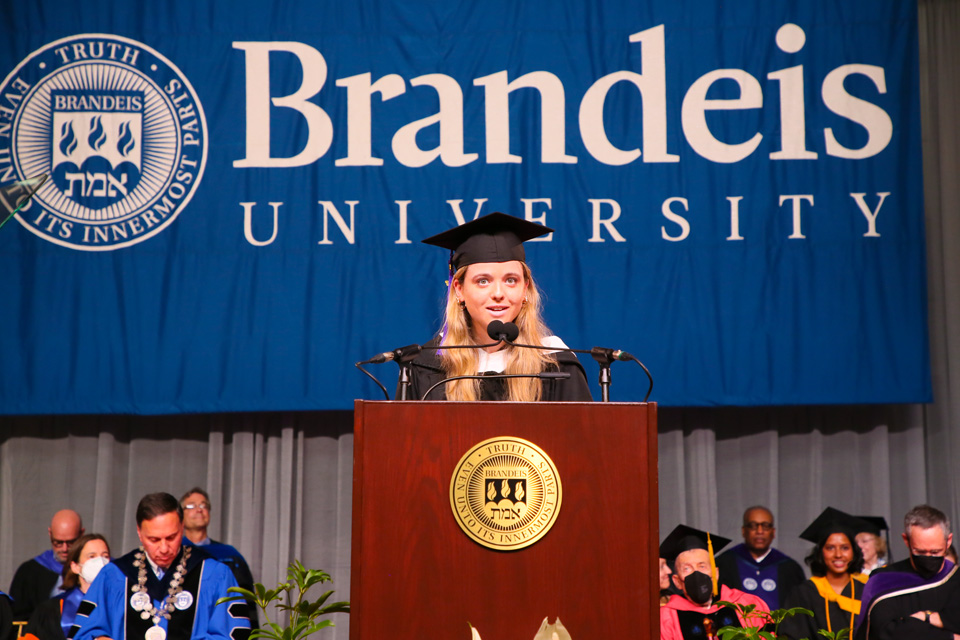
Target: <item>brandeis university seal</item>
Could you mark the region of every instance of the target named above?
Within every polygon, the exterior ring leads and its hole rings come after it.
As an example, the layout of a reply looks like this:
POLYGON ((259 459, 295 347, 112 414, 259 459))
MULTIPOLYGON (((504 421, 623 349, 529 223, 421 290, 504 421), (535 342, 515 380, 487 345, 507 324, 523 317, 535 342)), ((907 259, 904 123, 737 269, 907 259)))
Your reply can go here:
POLYGON ((556 520, 561 506, 562 490, 560 477, 553 462, 543 450, 529 441, 512 437, 499 437, 480 442, 463 455, 452 476, 450 486, 451 508, 461 529, 476 542, 491 549, 508 551, 525 548, 540 540, 550 529, 556 520))
POLYGON ((136 244, 165 230, 187 205, 202 178, 207 154, 207 128, 203 109, 192 86, 180 70, 160 53, 134 40, 109 34, 83 34, 55 41, 33 52, 12 71, 0 86, 0 183, 48 174, 49 178, 17 216, 18 222, 38 236, 61 246, 88 251, 112 250, 136 244))

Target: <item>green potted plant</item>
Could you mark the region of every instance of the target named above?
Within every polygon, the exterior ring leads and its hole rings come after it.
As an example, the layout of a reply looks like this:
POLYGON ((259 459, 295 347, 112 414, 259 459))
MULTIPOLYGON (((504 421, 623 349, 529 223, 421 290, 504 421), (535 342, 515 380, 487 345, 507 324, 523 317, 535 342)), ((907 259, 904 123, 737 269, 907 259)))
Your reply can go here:
POLYGON ((298 560, 294 560, 287 569, 288 580, 269 590, 262 583, 255 583, 252 591, 238 587, 232 587, 227 590, 238 595, 219 598, 217 605, 243 599, 263 613, 264 624, 250 634, 250 640, 265 638, 272 640, 299 640, 335 624, 329 619, 320 619, 334 613, 349 613, 350 607, 347 601, 327 603, 334 590, 328 590, 313 602, 305 597, 308 590, 315 585, 330 582, 332 577, 324 571, 306 569, 298 560), (275 617, 279 610, 281 618, 286 613, 289 618, 288 624, 283 626, 270 617, 271 611, 275 617))
MULTIPOLYGON (((718 630, 718 637, 722 640, 776 640, 780 623, 787 617, 800 614, 814 616, 813 612, 808 609, 797 607, 789 609, 776 609, 769 612, 755 610, 755 605, 744 605, 723 601, 717 601, 718 605, 731 607, 737 610, 743 619, 749 619, 750 624, 744 627, 725 626, 718 630)), ((836 632, 818 630, 819 635, 828 640, 849 640, 849 629, 842 629, 836 632)), ((808 640, 820 640, 818 639, 804 639, 808 640)))

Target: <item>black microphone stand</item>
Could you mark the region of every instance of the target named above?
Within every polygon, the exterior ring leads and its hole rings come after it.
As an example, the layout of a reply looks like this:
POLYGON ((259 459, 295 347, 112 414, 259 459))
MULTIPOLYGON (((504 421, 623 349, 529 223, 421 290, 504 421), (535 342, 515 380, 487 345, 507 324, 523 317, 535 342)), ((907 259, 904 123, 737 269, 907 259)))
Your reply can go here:
POLYGON ((609 389, 612 382, 611 365, 615 360, 612 349, 598 347, 594 347, 589 351, 592 356, 599 365, 599 382, 601 390, 601 402, 609 402, 609 389))
POLYGON ((400 392, 400 400, 405 402, 408 398, 408 392, 411 384, 410 369, 410 364, 421 352, 421 347, 418 345, 409 345, 411 346, 401 348, 394 351, 394 357, 400 368, 399 382, 400 392))

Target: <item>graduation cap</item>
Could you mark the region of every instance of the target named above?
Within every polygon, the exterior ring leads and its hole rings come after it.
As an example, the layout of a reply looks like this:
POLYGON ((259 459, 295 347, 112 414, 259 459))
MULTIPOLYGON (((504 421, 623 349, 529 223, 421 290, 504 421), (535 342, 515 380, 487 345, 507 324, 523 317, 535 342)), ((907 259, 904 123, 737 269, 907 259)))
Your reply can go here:
POLYGON ((828 506, 798 537, 818 545, 833 533, 844 533, 853 541, 857 532, 868 530, 870 524, 861 519, 828 506))
POLYGON ((495 212, 422 240, 423 243, 451 250, 451 256, 449 265, 451 274, 462 267, 477 263, 498 263, 516 260, 522 262, 526 259, 522 242, 553 232, 551 228, 499 212, 495 212))
POLYGON ((857 530, 857 533, 864 532, 870 533, 879 537, 882 531, 888 531, 888 526, 885 518, 878 516, 855 516, 863 522, 862 528, 857 530))
POLYGON ((714 595, 718 594, 716 575, 715 553, 724 548, 731 540, 717 535, 680 524, 664 539, 659 548, 659 555, 665 559, 671 566, 675 565, 676 560, 679 555, 687 551, 699 549, 707 550, 710 558, 711 574, 713 581, 713 589, 714 595))

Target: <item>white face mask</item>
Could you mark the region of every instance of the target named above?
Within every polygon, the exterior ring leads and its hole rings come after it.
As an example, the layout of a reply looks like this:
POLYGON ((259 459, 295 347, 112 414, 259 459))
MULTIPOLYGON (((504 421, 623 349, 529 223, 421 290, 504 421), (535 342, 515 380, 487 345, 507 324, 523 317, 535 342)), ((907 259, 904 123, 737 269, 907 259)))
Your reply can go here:
POLYGON ((99 573, 102 568, 111 562, 107 559, 99 556, 88 559, 81 567, 80 576, 88 583, 92 583, 99 573))

